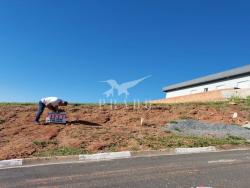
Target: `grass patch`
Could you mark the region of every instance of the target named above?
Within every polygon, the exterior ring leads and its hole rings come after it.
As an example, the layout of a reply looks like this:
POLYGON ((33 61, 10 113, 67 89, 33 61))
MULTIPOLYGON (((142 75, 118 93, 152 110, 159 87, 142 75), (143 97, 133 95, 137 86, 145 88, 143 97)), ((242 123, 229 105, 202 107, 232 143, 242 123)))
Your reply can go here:
POLYGON ((106 146, 105 151, 110 152, 116 152, 117 150, 117 144, 116 143, 111 143, 107 148, 106 146))
POLYGON ((56 156, 60 156, 75 155, 84 154, 84 153, 81 149, 77 148, 69 147, 59 147, 61 148, 52 149, 45 151, 40 152, 34 155, 37 157, 43 157, 56 156))
POLYGON ((33 141, 33 144, 39 147, 46 147, 51 144, 56 145, 58 144, 58 141, 56 140, 53 140, 49 141, 33 141))
MULTIPOLYGON (((140 150, 140 148, 147 148, 151 150, 156 150, 169 148, 186 147, 199 147, 216 146, 228 144, 233 145, 243 145, 249 144, 247 140, 237 137, 229 135, 225 138, 202 137, 188 136, 184 136, 173 134, 168 135, 160 136, 153 136, 149 135, 142 138, 134 138, 136 144, 132 145, 130 149, 135 150, 140 150)), ((85 150, 85 145, 84 148, 62 147, 51 149, 43 148, 42 151, 35 153, 34 156, 39 157, 59 156, 76 155, 90 153, 92 153, 85 150)), ((119 144, 114 143, 107 146, 101 150, 107 152, 118 151, 117 148, 119 148, 119 144)), ((49 143, 43 142, 36 142, 36 144, 42 147, 46 146, 49 143)))
POLYGON ((170 135, 158 137, 149 136, 145 137, 142 139, 138 140, 139 143, 148 147, 153 150, 157 150, 166 148, 187 147, 202 147, 213 146, 229 144, 234 145, 248 144, 247 140, 238 137, 230 136, 223 138, 204 137, 186 136, 176 135, 172 134, 174 135, 170 135))
POLYGON ((226 107, 227 103, 228 102, 222 101, 220 102, 208 102, 207 101, 206 106, 217 109, 224 109, 226 107))
POLYGON ((235 103, 235 104, 239 104, 244 100, 238 96, 234 96, 230 98, 229 101, 235 103))
POLYGON ((226 139, 235 140, 235 141, 240 140, 238 141, 243 140, 241 137, 233 136, 234 135, 228 135, 226 139))
POLYGON ((172 124, 177 124, 179 123, 175 120, 173 120, 168 123, 172 124))
POLYGON ((247 96, 245 100, 245 105, 249 107, 250 105, 250 96, 247 96))
POLYGON ((230 98, 229 102, 234 103, 234 104, 239 106, 244 110, 248 110, 250 106, 250 96, 245 97, 247 98, 234 97, 230 98))
POLYGON ((43 141, 34 141, 33 144, 40 147, 45 147, 49 144, 47 142, 43 141))

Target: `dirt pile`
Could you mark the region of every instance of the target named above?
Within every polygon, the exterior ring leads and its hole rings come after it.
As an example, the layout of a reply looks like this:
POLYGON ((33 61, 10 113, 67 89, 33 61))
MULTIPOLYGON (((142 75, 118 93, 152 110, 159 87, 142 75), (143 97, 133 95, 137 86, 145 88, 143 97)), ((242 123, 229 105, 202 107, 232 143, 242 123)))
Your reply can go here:
MULTIPOLYGON (((240 105, 220 104, 216 105, 212 104, 187 104, 179 105, 155 105, 150 109, 142 107, 134 110, 133 106, 126 107, 121 105, 112 110, 110 106, 105 106, 101 107, 92 105, 71 105, 64 108, 68 116, 68 123, 66 126, 62 125, 34 125, 33 120, 37 109, 37 105, 0 105, 0 159, 20 158, 27 157, 36 156, 49 151, 54 151, 60 149, 60 152, 67 152, 69 147, 84 153, 90 153, 110 151, 133 150, 145 150, 152 149, 149 144, 147 145, 142 142, 143 139, 149 136, 157 138, 164 137, 172 134, 161 131, 161 128, 171 121, 182 119, 193 119, 211 122, 218 122, 230 124, 243 124, 250 119, 249 108, 244 108, 240 105), (238 119, 231 118, 234 112, 238 113, 238 119), (68 148, 66 150, 61 148, 68 148)), ((42 118, 44 120, 47 112, 46 110, 42 118)))

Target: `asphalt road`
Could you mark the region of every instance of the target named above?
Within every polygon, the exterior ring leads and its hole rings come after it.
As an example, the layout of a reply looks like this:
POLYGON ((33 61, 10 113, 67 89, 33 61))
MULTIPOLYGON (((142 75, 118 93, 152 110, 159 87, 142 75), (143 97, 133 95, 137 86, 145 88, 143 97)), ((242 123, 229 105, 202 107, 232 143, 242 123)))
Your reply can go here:
POLYGON ((250 187, 250 151, 232 151, 228 152, 209 153, 185 155, 144 157, 109 161, 86 163, 62 164, 5 169, 0 169, 0 187, 5 188, 24 187, 22 188, 37 187, 67 187, 92 188, 96 187, 109 188, 123 188, 128 187, 145 188, 188 187, 226 187, 224 188, 250 187))

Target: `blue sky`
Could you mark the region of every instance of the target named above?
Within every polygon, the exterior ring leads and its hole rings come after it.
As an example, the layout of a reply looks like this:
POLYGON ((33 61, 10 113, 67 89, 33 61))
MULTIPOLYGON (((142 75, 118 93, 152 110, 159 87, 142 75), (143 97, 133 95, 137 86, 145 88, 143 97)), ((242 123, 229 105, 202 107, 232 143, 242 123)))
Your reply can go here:
MULTIPOLYGON (((163 98, 162 87, 171 84, 240 66, 250 64, 250 1, 210 0, 171 1, 163 0, 69 0, 46 0, 42 1, 24 0, 0 0, 0 101, 37 102, 42 96, 56 96, 74 102, 96 102, 106 97, 101 94, 110 88, 99 80, 115 79, 120 83, 151 75, 151 77, 130 90, 130 96, 128 100, 138 99, 143 100, 163 98)), ((118 100, 122 100, 122 97, 114 97, 118 100)))

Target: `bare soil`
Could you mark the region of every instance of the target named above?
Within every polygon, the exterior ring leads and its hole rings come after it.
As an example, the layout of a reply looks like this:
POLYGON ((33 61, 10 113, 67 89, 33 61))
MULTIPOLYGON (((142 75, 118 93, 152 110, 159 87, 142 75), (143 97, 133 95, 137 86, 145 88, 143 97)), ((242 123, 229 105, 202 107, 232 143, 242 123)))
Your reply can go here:
MULTIPOLYGON (((61 148, 74 148, 83 153, 91 153, 111 151, 138 150, 148 150, 152 149, 151 145, 143 141, 144 138, 150 137, 159 138, 172 136, 172 133, 163 132, 161 128, 171 121, 182 119, 193 119, 211 122, 219 122, 229 124, 243 124, 250 119, 250 115, 249 108, 241 105, 235 105, 227 103, 215 104, 187 104, 165 105, 153 105, 151 109, 143 107, 135 108, 132 105, 127 107, 120 105, 113 109, 108 105, 101 107, 97 105, 69 105, 63 109, 67 112, 68 120, 67 125, 35 125, 33 122, 37 107, 36 105, 32 105, 4 104, 0 105, 0 160, 6 159, 31 157, 36 156, 47 151, 52 151, 61 148), (231 114, 238 112, 238 118, 233 119, 231 114), (140 123, 143 118, 143 124, 140 123)), ((41 119, 44 120, 45 116, 48 111, 46 110, 41 119)))

